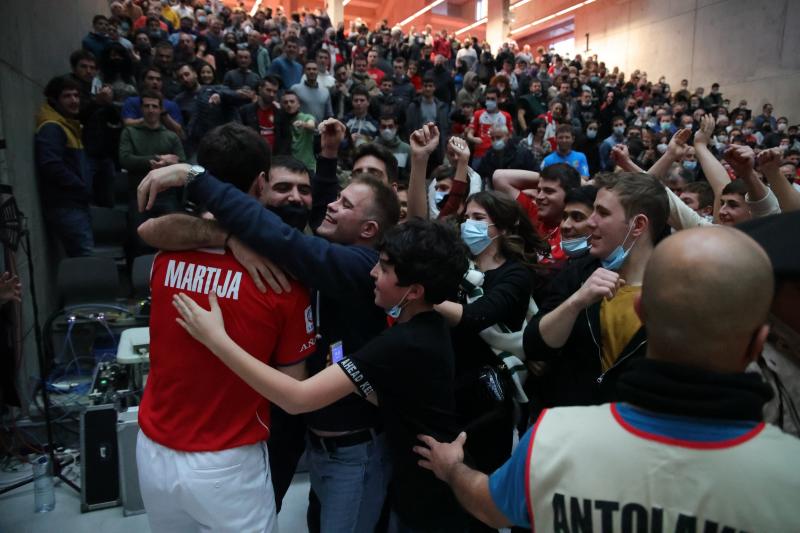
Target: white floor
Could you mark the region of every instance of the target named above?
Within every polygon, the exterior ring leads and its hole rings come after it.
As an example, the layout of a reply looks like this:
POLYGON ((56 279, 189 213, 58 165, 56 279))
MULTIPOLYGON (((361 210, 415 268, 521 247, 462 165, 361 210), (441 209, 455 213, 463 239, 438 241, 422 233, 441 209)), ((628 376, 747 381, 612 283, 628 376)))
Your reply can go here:
MULTIPOLYGON (((89 532, 116 533, 149 533, 150 529, 145 514, 127 517, 123 516, 122 507, 111 508, 82 514, 80 510, 80 495, 62 483, 58 483, 55 490, 56 498, 56 508, 51 512, 39 514, 34 513, 34 498, 33 485, 29 484, 0 496, 0 533, 85 533, 89 532)), ((283 503, 283 508, 278 517, 279 529, 285 533, 300 533, 307 532, 306 521, 306 511, 308 500, 309 483, 307 472, 296 475, 283 503)))

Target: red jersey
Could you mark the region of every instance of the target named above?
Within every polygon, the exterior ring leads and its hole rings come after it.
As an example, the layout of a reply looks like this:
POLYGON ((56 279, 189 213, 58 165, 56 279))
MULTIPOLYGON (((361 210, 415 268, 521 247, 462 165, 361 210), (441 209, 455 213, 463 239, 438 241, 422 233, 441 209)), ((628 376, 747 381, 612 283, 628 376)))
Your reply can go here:
POLYGON ((506 125, 509 134, 513 134, 513 125, 510 115, 505 111, 500 110, 495 113, 488 113, 485 109, 481 109, 474 112, 473 119, 471 126, 473 130, 473 135, 481 138, 481 143, 475 147, 474 157, 483 157, 491 147, 492 142, 491 137, 491 131, 493 127, 506 125))
POLYGON ((151 274, 150 371, 139 412, 139 423, 142 430, 153 441, 175 450, 195 452, 223 450, 259 442, 268 438, 268 430, 261 424, 270 425, 270 403, 232 372, 208 349, 189 335, 176 321, 178 314, 172 303, 174 294, 183 293, 208 309, 208 291, 216 289, 228 334, 240 347, 266 364, 287 366, 301 362, 314 351, 315 333, 307 289, 293 281, 291 293, 260 292, 249 275, 228 251, 199 250, 186 252, 161 252, 156 256, 151 274))
POLYGON ((367 70, 369 77, 375 81, 376 85, 380 86, 381 82, 385 76, 385 72, 379 68, 375 67, 367 70))
POLYGON ((270 148, 274 150, 275 144, 275 115, 277 108, 275 104, 274 104, 263 110, 259 105, 257 108, 257 115, 259 126, 259 133, 267 142, 269 144, 270 148))
POLYGON ((516 197, 517 202, 528 215, 531 221, 539 234, 548 241, 551 249, 551 254, 549 258, 545 257, 540 259, 540 263, 545 264, 552 264, 558 262, 567 260, 567 256, 560 246, 561 242, 560 225, 553 227, 547 226, 539 219, 538 212, 538 206, 529 196, 520 191, 516 197))

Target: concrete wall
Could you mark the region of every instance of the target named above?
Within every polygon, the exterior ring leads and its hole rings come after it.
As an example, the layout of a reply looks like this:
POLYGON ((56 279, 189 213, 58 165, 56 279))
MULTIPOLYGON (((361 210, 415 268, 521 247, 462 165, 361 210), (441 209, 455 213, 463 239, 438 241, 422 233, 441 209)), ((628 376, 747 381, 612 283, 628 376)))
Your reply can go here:
MULTIPOLYGON (((741 98, 746 98, 751 108, 760 112, 761 105, 768 101, 774 104, 776 114, 789 116, 790 123, 800 122, 800 34, 800 2, 792 0, 599 0, 565 15, 575 19, 576 46, 580 52, 585 48, 585 34, 590 33, 590 50, 609 66, 619 66, 626 74, 637 68, 647 72, 649 80, 657 80, 663 73, 674 88, 682 78, 687 78, 692 89, 701 85, 708 91, 712 82, 720 82, 723 95, 735 106, 741 98)), ((515 12, 515 27, 576 4, 576 0, 555 0, 551 2, 532 2, 515 12)), ((564 18, 548 22, 556 24, 564 18)))
MULTIPOLYGON (((44 233, 33 161, 34 116, 43 100, 42 93, 44 86, 52 76, 69 72, 69 54, 80 47, 81 40, 91 27, 92 16, 97 13, 108 14, 108 0, 8 0, 0 2, 0 136, 6 140, 6 149, 0 152, 0 183, 12 184, 20 209, 28 216, 41 321, 54 310, 55 253, 48 249, 49 244, 44 233)), ((27 257, 21 251, 16 255, 23 283, 23 330, 25 338, 20 384, 24 387, 27 377, 37 372, 31 303, 27 272, 27 257)))

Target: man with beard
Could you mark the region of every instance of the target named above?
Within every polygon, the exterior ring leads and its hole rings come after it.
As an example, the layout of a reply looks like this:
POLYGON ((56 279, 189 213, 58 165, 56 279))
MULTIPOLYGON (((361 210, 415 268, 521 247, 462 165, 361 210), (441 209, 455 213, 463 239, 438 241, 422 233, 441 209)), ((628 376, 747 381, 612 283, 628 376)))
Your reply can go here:
POLYGON ((275 146, 275 154, 290 155, 301 161, 312 171, 316 170, 316 160, 313 148, 314 131, 316 130, 316 123, 313 116, 300 111, 300 100, 295 92, 287 90, 282 97, 282 109, 279 114, 277 135, 275 146))
POLYGON ((316 122, 318 123, 333 115, 330 93, 328 89, 320 85, 317 78, 319 70, 318 64, 315 61, 311 60, 306 62, 304 69, 304 81, 291 87, 291 90, 296 93, 300 101, 302 111, 313 116, 316 122))
POLYGON ((81 138, 81 127, 78 117, 80 109, 80 85, 68 77, 57 77, 50 80, 45 88, 44 94, 47 100, 40 109, 36 119, 35 150, 35 161, 40 187, 44 218, 48 228, 63 246, 69 257, 91 255, 94 244, 90 218, 89 203, 92 192, 91 179, 85 172, 84 150, 81 138))
POLYGON ((257 101, 243 106, 239 110, 242 123, 258 132, 267 142, 274 153, 276 149, 276 121, 280 111, 280 107, 275 99, 280 85, 280 79, 270 75, 260 81, 257 87, 258 96, 257 101))
MULTIPOLYGON (((247 343, 263 361, 300 380, 306 377, 305 358, 314 351, 315 340, 308 291, 296 281, 289 281, 289 292, 261 292, 229 249, 159 252, 152 269, 151 370, 139 413, 141 429, 137 444, 137 459, 142 496, 153 532, 169 532, 203 527, 242 531, 273 531, 276 527, 276 512, 266 442, 270 435, 270 404, 245 385, 216 358, 188 336, 177 322, 171 298, 180 291, 202 300, 212 290, 219 296, 225 319, 243 343, 247 343), (215 475, 211 483, 208 475, 212 468, 215 475)), ((257 134, 238 124, 228 124, 208 133, 199 149, 198 160, 241 191, 248 191, 265 207, 296 227, 304 227, 311 201, 309 177, 303 166, 295 161, 275 162, 271 168, 269 148, 257 134)))
MULTIPOLYGON (((232 247, 240 247, 241 241, 229 235, 228 230, 276 261, 304 283, 313 285, 313 320, 319 332, 311 373, 316 373, 333 364, 332 357, 358 350, 386 327, 386 313, 374 305, 374 283, 368 274, 379 259, 375 247, 385 231, 397 222, 400 204, 391 188, 370 172, 357 176, 327 208, 327 213, 315 236, 306 235, 289 227, 272 213, 257 208, 255 201, 219 182, 203 169, 192 175, 187 164, 154 171, 140 187, 141 208, 158 192, 185 183, 189 176, 194 176, 187 190, 191 198, 205 204, 227 230, 213 223, 199 220, 178 230, 176 216, 153 219, 140 229, 140 234, 153 245, 191 247, 218 246, 228 238, 232 247)), ((388 485, 387 452, 384 436, 378 422, 378 412, 373 405, 352 395, 334 404, 307 416, 312 486, 321 503, 321 531, 372 531, 378 519, 388 485)), ((321 139, 322 149, 317 176, 332 174, 335 180, 335 153, 344 133, 344 125, 326 121, 321 139)), ((293 459, 290 452, 299 451, 286 449, 278 464, 287 471, 280 484, 275 482, 277 494, 288 487, 299 453, 293 459)))
MULTIPOLYGON (((162 120, 165 127, 174 132, 181 138, 184 136, 183 129, 183 120, 180 109, 174 101, 165 97, 163 101, 162 112, 162 120)), ((141 98, 138 96, 131 96, 124 101, 121 112, 121 116, 125 126, 131 126, 143 123, 144 119, 141 110, 141 98)), ((150 67, 143 72, 141 83, 141 91, 144 92, 148 91, 162 94, 163 82, 164 76, 158 67, 150 67)))
POLYGON ((103 85, 93 95, 92 87, 97 69, 96 60, 93 54, 85 50, 77 50, 70 55, 72 71, 68 76, 80 85, 80 108, 79 119, 83 127, 82 138, 84 145, 88 167, 88 177, 93 185, 94 203, 101 206, 113 207, 113 180, 115 171, 114 166, 112 137, 108 135, 108 124, 118 121, 116 110, 111 106, 113 99, 113 89, 108 85, 103 85))
POLYGON ((196 72, 200 70, 201 67, 207 63, 196 56, 196 51, 195 36, 189 33, 180 33, 177 46, 176 61, 178 65, 185 64, 189 64, 193 66, 196 72))

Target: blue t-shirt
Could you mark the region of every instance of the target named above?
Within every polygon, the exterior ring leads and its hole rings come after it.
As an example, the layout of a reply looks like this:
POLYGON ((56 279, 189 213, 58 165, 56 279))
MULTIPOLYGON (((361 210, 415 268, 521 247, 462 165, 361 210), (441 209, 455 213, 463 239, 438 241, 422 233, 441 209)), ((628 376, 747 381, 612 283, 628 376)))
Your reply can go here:
POLYGON ((562 157, 557 151, 551 153, 544 158, 541 167, 543 169, 551 165, 561 163, 565 163, 571 166, 577 170, 581 176, 586 177, 590 176, 588 165, 585 155, 581 152, 571 151, 565 156, 562 157))
POLYGON ((489 478, 489 491, 496 507, 516 526, 527 528, 531 527, 526 498, 526 476, 528 469, 527 458, 533 427, 530 427, 520 440, 511 458, 492 474, 489 478))
MULTIPOLYGON (((141 107, 141 98, 138 96, 132 96, 125 99, 121 112, 121 118, 126 119, 138 119, 143 118, 141 107)), ((183 120, 180 108, 174 101, 164 98, 163 103, 164 109, 178 124, 183 125, 183 120)))

